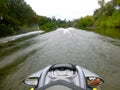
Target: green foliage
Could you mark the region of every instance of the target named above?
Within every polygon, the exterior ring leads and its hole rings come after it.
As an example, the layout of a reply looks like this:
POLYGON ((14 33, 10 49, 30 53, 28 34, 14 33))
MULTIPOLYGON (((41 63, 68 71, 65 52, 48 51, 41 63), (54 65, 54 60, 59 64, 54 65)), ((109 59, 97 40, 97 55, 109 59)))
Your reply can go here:
POLYGON ((47 22, 49 23, 45 23, 45 24, 40 26, 40 29, 45 31, 48 32, 56 29, 56 27, 55 23, 50 22, 52 23, 47 22))
POLYGON ((104 9, 100 8, 95 11, 94 16, 95 20, 94 18, 95 22, 94 20, 94 26, 99 27, 116 27, 114 28, 119 27, 120 27, 120 9, 116 10, 116 4, 114 4, 115 1, 118 5, 117 0, 112 0, 114 1, 111 1, 105 4, 104 9))
MULTIPOLYGON (((106 9, 104 11, 105 15, 110 16, 114 13, 115 10, 114 5, 112 2, 107 2, 109 3, 106 3, 104 7, 106 9)), ((103 12, 103 11, 102 10, 102 12, 103 12)))
POLYGON ((120 28, 120 11, 116 11, 109 19, 107 22, 109 23, 110 21, 111 23, 107 25, 109 26, 119 28, 120 28))
POLYGON ((4 34, 4 36, 12 35, 16 34, 16 33, 12 27, 7 26, 3 24, 4 25, 0 25, 0 36, 1 38, 4 34), (1 32, 2 32, 2 33, 1 34, 1 32))
POLYGON ((77 20, 76 19, 73 23, 73 26, 78 28, 89 27, 93 26, 94 27, 107 27, 105 28, 109 27, 116 28, 120 28, 120 8, 119 4, 120 0, 113 0, 109 2, 108 2, 100 7, 100 8, 95 10, 94 13, 94 15, 92 16, 87 16, 83 18, 81 18, 77 20), (117 5, 117 10, 116 8, 117 5))
POLYGON ((51 18, 53 19, 42 16, 40 16, 36 15, 36 14, 29 5, 28 6, 24 0, 0 0, 0 37, 10 35, 19 34, 17 33, 22 33, 30 31, 37 29, 38 31, 38 28, 47 32, 50 31, 57 29, 55 28, 64 27, 62 28, 72 27, 72 26, 77 28, 90 27, 112 27, 119 28, 120 26, 120 0, 113 0, 105 4, 104 1, 105 0, 101 0, 100 5, 101 3, 101 7, 100 8, 95 10, 93 16, 89 16, 83 17, 79 19, 73 20, 75 21, 70 21, 62 20, 58 19, 58 21, 55 17, 51 18))
POLYGON ((21 27, 25 25, 26 25, 30 26, 29 25, 37 23, 37 17, 36 15, 30 6, 26 4, 27 3, 23 1, 25 0, 0 0, 0 34, 1 32, 0 37, 3 36, 10 35, 21 32, 21 27))
POLYGON ((67 24, 66 20, 59 20, 61 19, 56 20, 54 16, 51 20, 51 18, 43 17, 45 16, 40 16, 36 15, 36 14, 29 5, 28 6, 24 0, 0 0, 0 37, 10 35, 22 33, 28 32, 36 29, 38 30, 38 25, 40 29, 48 32, 49 31, 56 29, 58 27, 65 27, 71 25, 69 24, 71 23, 67 24))
MULTIPOLYGON (((97 30, 97 27, 94 31, 97 33, 102 34, 100 35, 108 36, 114 38, 120 39, 120 32, 119 28, 98 28, 97 30)), ((93 29, 92 28, 92 30, 93 30, 93 29)))
POLYGON ((112 0, 112 1, 115 5, 119 5, 120 7, 120 0, 112 0))
POLYGON ((84 27, 88 27, 92 26, 94 20, 92 16, 85 16, 87 17, 81 18, 79 19, 74 21, 74 26, 78 28, 84 27))
POLYGON ((69 20, 68 22, 65 20, 59 20, 61 19, 56 20, 54 16, 51 20, 51 18, 44 17, 42 16, 38 16, 38 24, 40 29, 47 32, 54 30, 59 27, 64 27, 65 28, 70 26, 71 24, 71 23, 69 20))

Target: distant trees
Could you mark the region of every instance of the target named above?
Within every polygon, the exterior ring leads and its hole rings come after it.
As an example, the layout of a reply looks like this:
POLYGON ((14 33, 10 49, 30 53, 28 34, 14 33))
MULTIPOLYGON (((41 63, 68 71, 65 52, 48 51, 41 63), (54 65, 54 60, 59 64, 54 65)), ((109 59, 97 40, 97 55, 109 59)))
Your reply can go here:
MULTIPOLYGON (((70 26, 70 21, 67 22, 66 20, 59 20, 61 19, 56 20, 54 16, 51 20, 51 18, 43 17, 45 16, 40 16, 36 15, 36 14, 29 5, 28 6, 24 0, 0 0, 0 37, 5 36, 12 35, 20 33, 29 32, 27 31, 36 30, 34 29, 28 29, 29 27, 31 28, 35 26, 39 26, 40 29, 48 32, 49 31, 54 30, 59 27, 65 27, 70 26)), ((37 28, 38 30, 38 27, 37 28)))
POLYGON ((81 17, 81 18, 74 21, 73 22, 73 26, 77 28, 90 27, 109 27, 116 28, 120 28, 120 0, 113 0, 106 3, 104 3, 104 0, 98 0, 99 3, 101 7, 95 10, 93 16, 91 16, 81 17))
POLYGON ((70 26, 71 22, 69 21, 57 19, 54 18, 56 17, 50 18, 49 18, 42 16, 38 16, 38 24, 40 29, 43 30, 47 32, 54 30, 57 28, 62 27, 67 28, 65 27, 70 27, 71 25, 70 26))
POLYGON ((73 26, 77 28, 90 27, 93 25, 93 21, 94 21, 92 16, 88 16, 84 17, 83 19, 83 17, 74 21, 73 22, 73 26))
POLYGON ((46 32, 54 30, 57 26, 55 25, 57 24, 53 22, 52 19, 42 16, 43 17, 39 16, 38 17, 38 24, 40 29, 46 31, 46 32))
POLYGON ((27 32, 33 30, 36 30, 35 28, 32 29, 32 27, 37 26, 37 30, 39 29, 38 28, 47 32, 50 31, 54 30, 59 27, 65 27, 63 28, 70 27, 82 28, 85 27, 115 27, 119 28, 120 26, 120 0, 112 0, 109 2, 105 3, 104 0, 98 0, 98 4, 99 3, 101 7, 95 10, 93 16, 80 17, 82 18, 74 20, 73 21, 69 21, 57 19, 54 18, 56 17, 50 18, 49 18, 42 16, 37 15, 32 9, 29 5, 28 6, 24 0, 0 0, 0 37, 4 36, 13 35, 15 34, 27 32), (31 29, 26 29, 29 28, 31 29))

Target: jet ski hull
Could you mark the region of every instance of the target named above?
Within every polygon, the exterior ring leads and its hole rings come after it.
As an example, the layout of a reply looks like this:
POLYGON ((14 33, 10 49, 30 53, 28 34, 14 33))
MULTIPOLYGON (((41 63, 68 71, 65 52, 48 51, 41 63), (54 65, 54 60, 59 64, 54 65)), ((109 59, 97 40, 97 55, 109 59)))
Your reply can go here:
POLYGON ((36 82, 36 84, 33 84, 34 89, 37 90, 45 90, 42 88, 47 88, 54 85, 62 85, 66 86, 70 88, 72 88, 72 89, 73 90, 77 90, 78 87, 79 89, 80 90, 92 90, 96 88, 102 84, 104 83, 102 82, 104 82, 102 78, 96 74, 84 68, 77 65, 69 64, 63 64, 59 63, 61 64, 56 64, 48 66, 45 68, 27 77, 24 81, 24 83, 30 85, 30 83, 26 82, 26 80, 30 81, 27 79, 33 78, 33 77, 37 79, 36 82), (75 87, 73 88, 71 87, 75 87), (67 83, 69 84, 66 84, 67 83), (75 88, 76 87, 76 89, 75 88))

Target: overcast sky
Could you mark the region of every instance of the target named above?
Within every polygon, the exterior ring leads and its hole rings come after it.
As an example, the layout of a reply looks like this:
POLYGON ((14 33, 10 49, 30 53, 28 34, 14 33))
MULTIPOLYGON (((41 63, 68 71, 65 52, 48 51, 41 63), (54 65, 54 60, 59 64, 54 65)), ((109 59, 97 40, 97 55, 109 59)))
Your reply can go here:
MULTIPOLYGON (((56 19, 62 19, 71 20, 86 16, 87 15, 92 15, 94 10, 98 8, 99 8, 98 1, 99 0, 24 0, 28 3, 26 4, 29 4, 35 12, 39 15, 50 17, 54 17, 54 15, 56 19)), ((105 0, 106 2, 111 0, 105 0)))

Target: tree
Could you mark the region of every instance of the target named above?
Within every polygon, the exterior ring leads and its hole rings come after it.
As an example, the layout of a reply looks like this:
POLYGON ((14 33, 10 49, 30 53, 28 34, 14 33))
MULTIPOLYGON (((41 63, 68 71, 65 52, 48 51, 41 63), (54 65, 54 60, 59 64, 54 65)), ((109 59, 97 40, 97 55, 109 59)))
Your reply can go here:
POLYGON ((28 26, 32 24, 36 24, 37 22, 37 16, 36 14, 29 5, 28 6, 24 0, 0 0, 0 18, 3 18, 1 19, 0 20, 0 33, 2 33, 1 35, 5 36, 3 35, 7 32, 5 31, 5 32, 3 31, 5 28, 8 29, 7 31, 13 31, 17 33, 22 32, 27 32, 21 28, 24 26, 28 26))
POLYGON ((93 17, 91 16, 85 16, 87 17, 83 17, 74 21, 73 23, 76 28, 78 28, 89 27, 93 25, 93 17))
POLYGON ((120 0, 112 0, 112 1, 116 7, 118 5, 120 8, 120 0))
POLYGON ((102 7, 104 6, 105 2, 104 0, 98 0, 98 4, 102 7))
POLYGON ((105 12, 104 13, 108 16, 112 16, 113 12, 114 14, 115 7, 114 9, 114 4, 111 2, 107 2, 105 5, 105 12))

